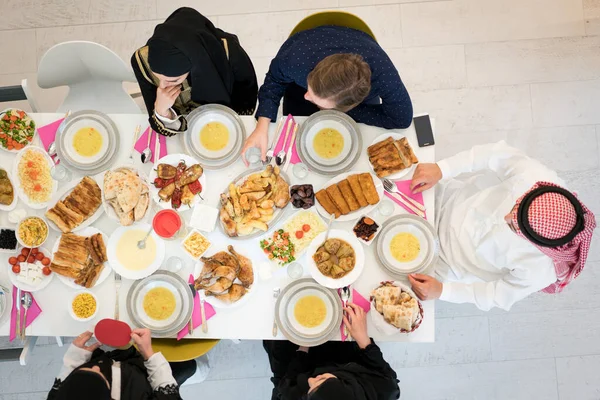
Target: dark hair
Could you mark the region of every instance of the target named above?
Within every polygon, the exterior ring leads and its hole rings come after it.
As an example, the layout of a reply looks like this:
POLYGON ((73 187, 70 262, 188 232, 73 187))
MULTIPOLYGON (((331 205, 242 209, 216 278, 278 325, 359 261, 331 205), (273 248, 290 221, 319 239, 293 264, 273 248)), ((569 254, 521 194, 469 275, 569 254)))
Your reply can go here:
POLYGON ((342 53, 328 56, 319 62, 312 71, 308 75, 307 82, 310 87, 317 96, 326 99, 331 98, 336 104, 336 109, 346 112, 358 105, 366 98, 371 89, 371 71, 369 66, 359 54, 342 53))

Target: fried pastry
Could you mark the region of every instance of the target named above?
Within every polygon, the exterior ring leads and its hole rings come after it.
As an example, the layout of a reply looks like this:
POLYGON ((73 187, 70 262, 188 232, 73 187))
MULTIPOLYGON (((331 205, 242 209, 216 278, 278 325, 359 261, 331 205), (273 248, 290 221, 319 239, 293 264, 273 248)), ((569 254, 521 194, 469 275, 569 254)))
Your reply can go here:
POLYGON ((358 201, 354 195, 349 182, 347 179, 341 181, 337 184, 343 197, 346 201, 348 205, 351 212, 359 209, 360 207, 358 201))
POLYGON ((358 175, 350 175, 347 179, 349 183, 353 193, 361 208, 365 207, 369 204, 368 203, 361 188, 358 177, 358 175))
POLYGON ((380 199, 374 184, 373 179, 370 173, 363 173, 359 175, 359 182, 364 194, 367 201, 370 205, 374 205, 378 203, 380 199))
POLYGON ((330 186, 325 189, 330 198, 339 210, 342 215, 347 215, 350 211, 350 209, 340 190, 338 186, 334 184, 330 186))
POLYGON ((322 189, 315 194, 317 200, 322 207, 326 210, 328 214, 334 214, 337 219, 341 214, 340 210, 337 207, 330 198, 325 189, 322 189))

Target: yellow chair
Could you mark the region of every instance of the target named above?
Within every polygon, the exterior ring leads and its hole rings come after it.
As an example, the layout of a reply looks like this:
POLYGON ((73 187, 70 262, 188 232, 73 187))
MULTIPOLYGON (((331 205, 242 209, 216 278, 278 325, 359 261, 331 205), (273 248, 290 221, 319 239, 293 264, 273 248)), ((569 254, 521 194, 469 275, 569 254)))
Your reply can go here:
POLYGON ((181 362, 191 360, 200 357, 208 352, 220 342, 220 339, 189 339, 177 341, 176 339, 152 339, 152 347, 154 352, 161 352, 168 362, 181 362))
POLYGON ((358 30, 366 33, 372 37, 376 42, 377 40, 374 34, 370 28, 362 19, 355 15, 344 11, 322 11, 308 16, 298 23, 291 33, 290 36, 302 31, 315 28, 320 26, 327 25, 342 26, 358 30))

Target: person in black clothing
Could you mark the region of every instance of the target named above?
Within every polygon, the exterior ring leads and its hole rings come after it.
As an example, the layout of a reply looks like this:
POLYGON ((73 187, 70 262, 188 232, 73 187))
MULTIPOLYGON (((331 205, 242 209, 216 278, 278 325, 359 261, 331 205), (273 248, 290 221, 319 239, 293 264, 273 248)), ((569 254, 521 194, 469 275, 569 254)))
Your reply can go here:
POLYGON ((396 373, 384 359, 380 349, 367 334, 366 315, 363 309, 353 304, 349 304, 346 310, 348 317, 344 317, 344 322, 355 342, 329 342, 313 348, 300 347, 288 341, 264 341, 263 345, 268 355, 273 375, 272 381, 274 385, 272 400, 296 400, 300 399, 315 400, 392 400, 401 397, 396 373))
POLYGON ((187 130, 187 122, 184 116, 200 105, 212 103, 228 106, 241 115, 253 115, 256 105, 258 87, 255 72, 252 62, 240 44, 236 36, 216 28, 208 19, 192 8, 183 7, 172 13, 164 22, 156 27, 154 33, 145 46, 137 50, 131 58, 132 67, 140 87, 149 116, 150 126, 161 135, 171 136, 187 130))
POLYGON ((196 372, 196 364, 194 360, 169 364, 161 353, 153 353, 149 329, 137 329, 132 332, 132 338, 138 347, 139 353, 133 346, 126 350, 114 350, 106 353, 100 349, 101 343, 86 344, 92 337, 92 332, 84 332, 75 339, 64 356, 64 364, 47 398, 49 400, 107 400, 118 398, 125 400, 134 399, 181 400, 178 387, 196 372))
POLYGON ((283 115, 292 114, 298 116, 307 116, 324 109, 333 109, 346 113, 357 122, 388 129, 403 129, 411 126, 413 114, 412 102, 395 66, 383 49, 370 35, 361 31, 345 27, 328 25, 302 31, 292 36, 284 43, 271 63, 263 84, 258 92, 257 126, 242 150, 242 156, 245 162, 245 151, 251 147, 260 147, 263 161, 266 156, 268 124, 276 119, 280 103, 283 97, 283 115))

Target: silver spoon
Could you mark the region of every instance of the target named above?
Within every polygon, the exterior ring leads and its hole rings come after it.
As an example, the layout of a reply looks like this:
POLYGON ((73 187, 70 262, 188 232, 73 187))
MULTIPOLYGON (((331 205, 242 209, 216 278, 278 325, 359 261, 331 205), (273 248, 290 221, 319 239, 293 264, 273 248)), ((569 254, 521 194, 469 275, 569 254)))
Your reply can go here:
POLYGON ((142 250, 145 249, 147 239, 153 230, 153 227, 151 227, 143 239, 137 242, 137 247, 142 250))
POLYGON ((287 158, 286 146, 290 131, 292 127, 292 123, 288 123, 288 125, 285 134, 285 138, 284 140, 282 149, 278 152, 275 158, 276 164, 278 166, 282 166, 285 162, 287 158))
POLYGON ((148 135, 148 139, 147 146, 143 151, 141 155, 141 159, 142 163, 146 163, 149 162, 152 157, 152 152, 150 148, 151 139, 152 137, 153 131, 150 131, 148 135))
POLYGON ((25 338, 25 333, 27 321, 27 314, 28 310, 32 304, 33 300, 31 294, 25 291, 22 295, 20 300, 23 308, 25 310, 24 312, 23 323, 21 329, 21 339, 24 340, 25 338))
POLYGON ((54 157, 57 153, 56 151, 56 147, 55 142, 53 142, 49 145, 48 149, 48 153, 50 157, 54 157))
MULTIPOLYGON (((276 337, 278 332, 278 328, 276 320, 276 316, 274 316, 274 318, 272 332, 273 337, 276 337)), ((281 291, 281 289, 280 288, 276 288, 274 289, 273 290, 273 296, 276 301, 281 291)), ((277 309, 275 309, 275 313, 277 313, 277 309)), ((277 304, 276 302, 275 305, 277 304)))

